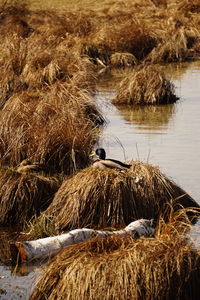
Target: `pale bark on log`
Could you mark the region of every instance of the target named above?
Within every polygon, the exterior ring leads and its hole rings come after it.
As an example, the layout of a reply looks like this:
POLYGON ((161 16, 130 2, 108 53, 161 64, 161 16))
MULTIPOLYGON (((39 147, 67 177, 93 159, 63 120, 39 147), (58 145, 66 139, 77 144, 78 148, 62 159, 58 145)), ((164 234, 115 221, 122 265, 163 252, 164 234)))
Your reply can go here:
POLYGON ((134 239, 143 236, 152 236, 154 233, 154 229, 151 224, 151 221, 145 219, 141 219, 131 223, 126 227, 122 230, 112 231, 103 231, 90 229, 88 228, 76 229, 64 234, 57 236, 53 236, 36 240, 31 241, 19 242, 10 243, 11 255, 13 260, 19 259, 21 261, 27 261, 44 258, 54 253, 60 249, 70 245, 79 243, 90 239, 96 237, 105 238, 109 236, 118 235, 123 237, 130 236, 134 239))

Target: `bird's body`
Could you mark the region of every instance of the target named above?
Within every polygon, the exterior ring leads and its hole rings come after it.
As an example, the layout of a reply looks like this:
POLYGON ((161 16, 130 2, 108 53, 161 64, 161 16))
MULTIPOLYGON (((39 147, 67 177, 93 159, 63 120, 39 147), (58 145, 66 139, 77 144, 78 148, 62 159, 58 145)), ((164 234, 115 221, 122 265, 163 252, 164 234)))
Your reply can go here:
POLYGON ((95 155, 99 158, 92 164, 93 168, 108 169, 106 168, 115 169, 126 170, 130 168, 131 166, 131 165, 123 163, 123 162, 113 159, 106 159, 106 153, 104 149, 102 148, 98 148, 95 153, 92 154, 93 157, 95 155))

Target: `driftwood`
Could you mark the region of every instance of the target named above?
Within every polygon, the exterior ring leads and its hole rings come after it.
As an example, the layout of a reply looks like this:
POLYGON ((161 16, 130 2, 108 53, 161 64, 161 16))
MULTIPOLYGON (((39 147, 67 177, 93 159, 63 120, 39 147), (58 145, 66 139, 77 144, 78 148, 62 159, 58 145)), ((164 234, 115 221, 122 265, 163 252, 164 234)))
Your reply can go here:
POLYGON ((64 234, 57 236, 49 237, 31 241, 19 242, 14 242, 10 243, 11 255, 13 260, 27 261, 44 258, 55 253, 60 249, 70 245, 82 242, 90 239, 94 237, 105 238, 114 235, 118 235, 123 237, 130 236, 135 239, 141 236, 152 236, 154 232, 154 228, 153 228, 150 220, 140 219, 129 224, 128 226, 121 230, 111 231, 103 231, 90 229, 88 228, 76 229, 64 234))

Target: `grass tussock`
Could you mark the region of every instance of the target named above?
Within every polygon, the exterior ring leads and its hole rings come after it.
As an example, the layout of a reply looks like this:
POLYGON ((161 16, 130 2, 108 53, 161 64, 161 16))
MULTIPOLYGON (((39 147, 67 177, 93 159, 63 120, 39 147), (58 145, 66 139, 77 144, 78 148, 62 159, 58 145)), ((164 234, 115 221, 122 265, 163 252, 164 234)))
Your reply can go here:
POLYGON ((77 88, 72 85, 62 85, 58 84, 51 88, 47 93, 33 92, 24 92, 10 98, 2 111, 1 118, 0 142, 1 156, 1 161, 3 165, 17 166, 23 159, 29 159, 44 164, 52 172, 63 172, 66 174, 71 174, 76 170, 82 168, 88 164, 93 142, 98 138, 99 132, 97 128, 104 121, 95 104, 86 90, 77 88))
POLYGON ((131 74, 121 81, 118 92, 116 98, 112 100, 113 104, 119 105, 126 104, 143 105, 164 104, 168 104, 176 102, 178 98, 175 94, 174 87, 173 83, 168 79, 166 77, 163 72, 159 71, 155 66, 145 66, 145 67, 134 70, 131 74))
MULTIPOLYGON (((158 219, 158 216, 166 211, 167 204, 172 198, 174 210, 180 209, 181 206, 186 207, 199 207, 197 203, 179 187, 160 172, 158 168, 141 162, 133 162, 130 171, 125 172, 121 172, 114 170, 100 170, 90 167, 65 180, 56 194, 51 204, 45 212, 46 216, 53 216, 56 224, 59 229, 68 229, 81 228, 86 226, 94 228, 104 228, 110 226, 124 226, 137 219, 143 218, 150 219, 158 219)), ((165 217, 167 220, 167 213, 165 217)))
POLYGON ((131 67, 138 64, 136 63, 138 63, 136 58, 133 54, 129 53, 115 53, 111 55, 111 66, 116 67, 131 67))
MULTIPOLYGON (((188 30, 184 28, 175 28, 175 32, 171 33, 170 31, 169 35, 166 35, 162 42, 155 48, 152 51, 145 59, 145 62, 151 63, 174 62, 181 62, 186 61, 190 59, 191 53, 190 49, 194 46, 196 39, 197 41, 198 34, 192 31, 188 30)), ((195 27, 194 31, 198 30, 195 27)))
POLYGON ((175 219, 169 223, 160 223, 156 236, 153 238, 140 238, 136 240, 115 237, 107 239, 95 239, 76 245, 64 248, 48 265, 44 274, 39 280, 33 293, 30 298, 32 300, 53 299, 62 297, 66 299, 118 299, 122 300, 129 299, 186 299, 195 299, 199 293, 200 273, 200 254, 197 250, 193 249, 190 241, 186 239, 182 233, 177 230, 177 223, 175 219))
POLYGON ((33 30, 28 24, 25 19, 26 17, 30 12, 27 1, 19 1, 13 0, 15 1, 1 1, 0 6, 0 29, 1 37, 3 37, 7 35, 18 35, 19 37, 26 38, 33 32, 33 30))
POLYGON ((59 184, 55 178, 45 177, 41 175, 29 174, 20 174, 16 172, 9 169, 5 170, 5 168, 2 170, 1 168, 0 183, 0 224, 4 226, 17 225, 21 226, 35 214, 39 215, 41 211, 46 209, 52 200, 55 193, 59 188, 59 184))
POLYGON ((7 100, 13 95, 23 90, 44 90, 58 82, 63 83, 69 83, 80 88, 92 89, 96 81, 95 68, 91 61, 85 56, 80 56, 77 49, 74 49, 73 52, 69 51, 69 47, 67 42, 59 41, 58 44, 54 44, 56 38, 48 37, 44 35, 35 35, 27 40, 14 36, 11 41, 9 37, 6 39, 2 50, 0 60, 1 69, 0 90, 1 90, 0 105, 1 109, 7 100))
POLYGON ((129 20, 126 22, 121 23, 113 27, 109 27, 104 31, 105 39, 108 39, 108 44, 113 52, 129 52, 133 54, 138 60, 142 60, 146 55, 148 55, 156 45, 156 40, 150 34, 149 30, 141 23, 136 21, 129 20))
POLYGON ((178 10, 182 11, 188 14, 197 13, 197 15, 200 11, 200 4, 198 0, 193 0, 189 1, 185 0, 186 1, 182 1, 178 6, 178 10))

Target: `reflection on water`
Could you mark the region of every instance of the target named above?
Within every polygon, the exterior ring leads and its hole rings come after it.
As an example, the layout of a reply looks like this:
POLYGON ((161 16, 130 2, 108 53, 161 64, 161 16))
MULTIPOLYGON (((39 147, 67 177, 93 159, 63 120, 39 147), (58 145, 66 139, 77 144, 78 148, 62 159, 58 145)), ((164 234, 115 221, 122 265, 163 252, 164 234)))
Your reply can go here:
MULTIPOLYGON (((199 185, 200 175, 200 158, 199 160, 200 147, 200 61, 191 63, 173 64, 162 66, 164 72, 170 76, 176 87, 176 93, 181 99, 174 105, 168 105, 156 107, 114 107, 110 102, 116 96, 112 89, 119 83, 112 78, 116 85, 103 82, 103 88, 100 87, 96 97, 102 109, 104 114, 109 121, 108 125, 105 129, 100 144, 106 148, 108 157, 125 160, 139 159, 160 167, 161 171, 171 178, 184 189, 200 204, 200 189, 199 185)), ((191 237, 196 241, 196 247, 200 248, 200 220, 195 227, 193 226, 190 233, 191 237)), ((117 74, 118 78, 124 75, 123 73, 117 74)))
MULTIPOLYGON (((200 190, 199 186, 200 174, 200 161, 199 157, 200 149, 200 95, 199 91, 200 87, 200 62, 190 64, 173 64, 162 67, 165 72, 171 76, 176 87, 176 94, 182 99, 175 104, 156 107, 151 106, 147 107, 118 108, 112 105, 111 100, 116 96, 114 91, 119 82, 121 76, 123 76, 123 72, 117 74, 117 80, 108 81, 109 77, 103 77, 107 79, 102 81, 102 86, 99 85, 99 91, 96 95, 98 102, 102 109, 104 115, 108 121, 108 126, 104 129, 102 138, 100 144, 106 148, 107 156, 122 160, 140 159, 159 166, 166 175, 171 178, 184 189, 200 204, 200 190)), ((9 267, 10 259, 8 240, 13 238, 7 231, 0 232, 0 294, 0 300, 21 299, 28 299, 33 284, 41 269, 37 266, 23 265, 19 268, 15 268, 9 267)), ((200 223, 197 227, 193 227, 192 234, 200 245, 199 230, 200 223)))
POLYGON ((40 272, 39 269, 34 268, 34 271, 32 272, 29 271, 22 274, 26 274, 26 276, 20 276, 16 273, 15 272, 11 273, 11 269, 8 267, 0 266, 0 289, 1 293, 0 298, 2 300, 10 300, 19 299, 28 300, 31 292, 32 290, 33 284, 38 276, 40 272))
POLYGON ((167 105, 160 107, 148 107, 118 108, 109 103, 115 96, 115 92, 104 92, 105 88, 101 90, 95 95, 102 109, 104 114, 109 121, 108 125, 105 129, 100 144, 106 148, 108 156, 118 159, 140 159, 159 166, 162 172, 172 179, 184 189, 200 204, 200 200, 199 181, 200 177, 200 162, 199 158, 200 148, 200 95, 199 91, 200 87, 200 61, 195 63, 173 64, 162 67, 165 72, 170 74, 176 87, 176 93, 181 99, 174 105, 167 105), (173 70, 175 75, 173 78, 173 70))
POLYGON ((175 114, 175 107, 177 107, 173 104, 169 104, 171 105, 149 106, 119 106, 117 107, 121 116, 122 116, 125 121, 127 121, 127 124, 132 125, 136 128, 134 129, 152 131, 152 133, 156 134, 157 132, 161 130, 165 130, 169 126, 169 122, 173 119, 173 115, 175 114))
POLYGON ((16 234, 8 230, 0 229, 0 299, 2 300, 21 299, 25 300, 29 298, 33 284, 38 276, 41 272, 41 270, 38 265, 31 265, 23 264, 19 266, 12 266, 10 254, 9 241, 16 239, 16 234))

